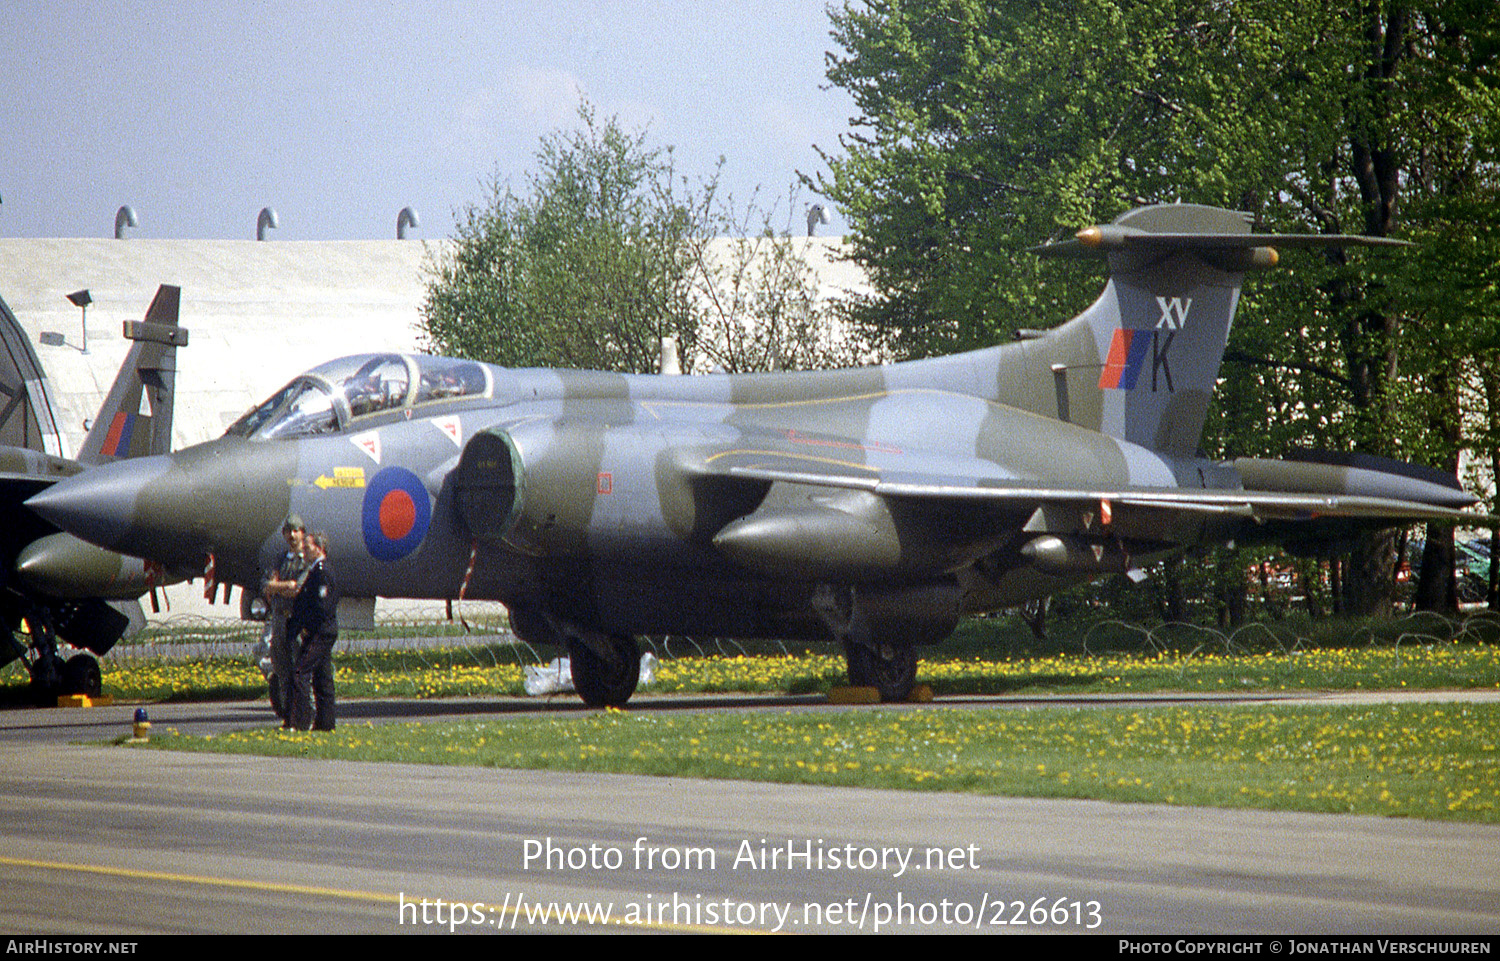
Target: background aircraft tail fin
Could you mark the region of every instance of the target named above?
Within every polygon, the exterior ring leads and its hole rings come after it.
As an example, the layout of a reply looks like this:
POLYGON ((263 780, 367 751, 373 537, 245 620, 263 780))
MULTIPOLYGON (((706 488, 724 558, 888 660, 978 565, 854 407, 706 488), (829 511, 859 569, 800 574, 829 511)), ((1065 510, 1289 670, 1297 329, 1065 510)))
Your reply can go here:
POLYGON ((91 465, 131 457, 170 452, 175 396, 175 348, 187 344, 187 331, 179 326, 180 287, 161 285, 142 322, 126 321, 123 335, 133 343, 102 406, 83 443, 78 456, 79 463, 91 465))
POLYGON ((1075 319, 1026 343, 1028 362, 1043 361, 1053 369, 1059 417, 1166 454, 1191 457, 1196 453, 1246 271, 1273 267, 1279 259, 1275 247, 1304 247, 1402 245, 1399 241, 1343 235, 1277 235, 1252 233, 1249 214, 1205 206, 1177 204, 1136 208, 1110 223, 1081 230, 1073 240, 1033 249, 1042 256, 1104 257, 1111 276, 1101 297, 1075 319))

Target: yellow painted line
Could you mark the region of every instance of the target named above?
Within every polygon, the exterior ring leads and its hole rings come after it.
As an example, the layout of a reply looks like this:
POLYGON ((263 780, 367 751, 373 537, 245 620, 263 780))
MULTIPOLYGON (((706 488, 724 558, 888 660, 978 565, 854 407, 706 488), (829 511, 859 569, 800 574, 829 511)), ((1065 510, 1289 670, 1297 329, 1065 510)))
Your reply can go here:
MULTIPOLYGON (((879 475, 879 469, 868 465, 841 459, 819 457, 800 453, 769 450, 745 449, 732 449, 718 452, 706 458, 704 463, 711 463, 724 457, 735 456, 750 456, 769 457, 779 460, 802 461, 852 468, 879 475)), ((746 465, 753 467, 758 465, 746 465)))
MULTIPOLYGON (((98 865, 47 861, 0 856, 0 865, 33 869, 62 871, 133 879, 266 892, 341 898, 347 900, 399 905, 404 895, 241 879, 221 878, 98 865)), ((616 926, 688 933, 753 934, 766 933, 755 929, 645 922, 630 922, 614 917, 603 923, 616 926)), ((483 902, 495 917, 506 918, 513 916, 523 920, 520 909, 483 902)), ((422 901, 420 896, 406 897, 407 903, 422 901)), ((553 925, 540 925, 535 930, 541 930, 553 925)), ((495 924, 496 928, 510 929, 502 924, 495 924)), ((586 925, 591 923, 582 919, 574 919, 586 925)))
POLYGON ((732 401, 712 400, 692 400, 654 399, 639 401, 640 406, 659 418, 655 408, 672 408, 721 407, 731 410, 758 410, 844 403, 854 403, 887 397, 901 393, 927 392, 950 394, 955 392, 919 389, 904 389, 896 392, 881 390, 855 395, 841 395, 828 397, 753 403, 737 403, 732 401))
POLYGON ((134 879, 223 887, 245 890, 314 895, 384 903, 399 903, 399 896, 378 893, 282 883, 210 877, 98 865, 33 860, 0 856, 0 865, 74 872, 134 879))

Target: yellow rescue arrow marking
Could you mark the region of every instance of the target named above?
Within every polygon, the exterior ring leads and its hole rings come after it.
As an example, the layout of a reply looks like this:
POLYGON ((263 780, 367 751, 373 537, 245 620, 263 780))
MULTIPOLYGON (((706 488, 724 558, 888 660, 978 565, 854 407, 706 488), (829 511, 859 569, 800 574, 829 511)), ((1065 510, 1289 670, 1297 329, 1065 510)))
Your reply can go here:
POLYGON ((357 467, 334 467, 333 476, 321 475, 313 482, 321 489, 326 490, 332 487, 345 488, 363 488, 365 484, 365 477, 363 468, 357 467))

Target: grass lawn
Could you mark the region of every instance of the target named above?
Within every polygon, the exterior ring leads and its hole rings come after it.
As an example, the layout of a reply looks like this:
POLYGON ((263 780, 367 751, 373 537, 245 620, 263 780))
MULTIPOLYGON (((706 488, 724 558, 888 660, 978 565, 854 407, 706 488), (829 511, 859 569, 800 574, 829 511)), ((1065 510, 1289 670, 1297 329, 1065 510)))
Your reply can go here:
MULTIPOLYGON (((205 738, 155 731, 152 747, 334 758, 744 779, 884 788, 1338 812, 1495 822, 1500 819, 1500 705, 1408 703, 1353 707, 1182 705, 1083 709, 1043 706, 966 709, 941 707, 765 712, 603 712, 562 716, 512 715, 486 722, 346 727, 330 735, 257 730, 205 738)), ((1317 638, 1300 635, 1294 624, 1259 628, 1230 637, 1180 625, 1146 631, 1119 624, 1093 625, 1069 640, 1031 648, 1004 627, 982 621, 965 626, 950 642, 924 652, 918 679, 940 695, 1500 689, 1500 651, 1488 621, 1453 632, 1410 621, 1338 628, 1319 622, 1317 638)), ((471 643, 465 647, 339 653, 335 664, 340 697, 523 696, 524 667, 539 657, 525 647, 471 643)), ((669 694, 732 692, 809 694, 844 683, 844 659, 823 649, 788 651, 778 645, 719 647, 677 642, 655 647, 661 658, 650 692, 669 694)), ((246 656, 104 659, 104 688, 119 699, 161 700, 262 699, 266 685, 246 656)))
POLYGON ((670 714, 611 710, 583 716, 518 716, 490 722, 346 726, 330 734, 263 729, 206 737, 162 733, 152 738, 152 747, 304 757, 738 779, 878 788, 1459 819, 1500 822, 1500 703, 1454 704, 1385 704, 1358 707, 1240 706, 1166 706, 1158 708, 918 709, 670 714))

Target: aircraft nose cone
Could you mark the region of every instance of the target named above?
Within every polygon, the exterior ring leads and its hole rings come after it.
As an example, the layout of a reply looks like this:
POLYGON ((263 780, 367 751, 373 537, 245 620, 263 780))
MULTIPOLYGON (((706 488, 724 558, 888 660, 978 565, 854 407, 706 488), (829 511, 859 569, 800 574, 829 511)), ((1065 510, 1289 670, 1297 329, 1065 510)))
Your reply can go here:
POLYGON ((67 532, 102 547, 118 550, 136 539, 135 519, 142 492, 170 469, 172 462, 169 456, 153 456, 114 462, 96 467, 60 481, 26 501, 26 506, 46 520, 67 532))

